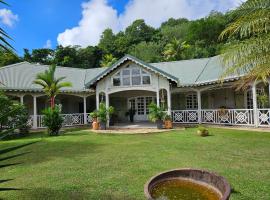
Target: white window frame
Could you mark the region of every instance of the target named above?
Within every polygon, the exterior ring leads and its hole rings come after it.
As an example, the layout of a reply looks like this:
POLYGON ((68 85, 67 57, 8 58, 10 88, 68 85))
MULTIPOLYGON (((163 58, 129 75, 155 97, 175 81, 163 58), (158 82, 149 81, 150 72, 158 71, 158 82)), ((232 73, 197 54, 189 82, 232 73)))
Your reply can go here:
POLYGON ((185 99, 186 109, 190 110, 197 109, 198 109, 198 101, 197 94, 195 93, 189 93, 185 95, 185 99))
MULTIPOLYGON (((248 91, 247 89, 246 102, 247 109, 253 109, 253 96, 252 91, 250 88, 248 91)), ((262 87, 257 87, 256 90, 256 96, 264 93, 264 88, 262 87)), ((262 108, 262 104, 261 106, 260 104, 257 100, 257 105, 258 109, 262 108)))
POLYGON ((136 66, 137 67, 127 67, 123 68, 112 76, 111 79, 111 83, 113 87, 121 87, 138 86, 144 86, 151 85, 152 81, 152 78, 151 73, 145 70, 140 67, 136 66), (132 78, 134 77, 140 77, 140 84, 133 84, 132 82, 132 78), (113 79, 115 78, 120 78, 120 85, 118 86, 114 85, 113 79), (124 85, 123 82, 123 78, 129 78, 130 80, 130 85, 124 85), (150 83, 148 84, 143 84, 143 77, 149 77, 150 81, 150 83), (133 75, 132 72, 133 69, 139 69, 139 74, 137 74, 133 75), (129 75, 123 75, 123 71, 125 70, 128 69, 129 71, 129 75), (144 72, 146 73, 143 73, 144 72))

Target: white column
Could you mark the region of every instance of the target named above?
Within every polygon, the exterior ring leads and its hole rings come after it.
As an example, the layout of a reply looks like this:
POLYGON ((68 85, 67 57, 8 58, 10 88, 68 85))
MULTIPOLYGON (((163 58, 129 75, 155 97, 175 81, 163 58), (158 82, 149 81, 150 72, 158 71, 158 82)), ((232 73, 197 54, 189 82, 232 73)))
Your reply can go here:
POLYGON ((23 104, 24 104, 24 96, 22 94, 20 97, 20 103, 23 104))
POLYGON ((99 94, 97 90, 96 92, 96 110, 100 109, 99 108, 99 94))
POLYGON ((86 98, 84 95, 83 100, 83 104, 84 108, 83 106, 84 112, 84 124, 87 124, 87 119, 86 106, 86 98))
POLYGON ((37 129, 37 98, 34 94, 33 99, 33 129, 37 129))
POLYGON ((257 103, 257 99, 256 84, 256 80, 252 85, 252 91, 253 103, 253 107, 254 123, 255 127, 258 127, 258 116, 257 103))
POLYGON ((159 108, 160 106, 160 102, 159 89, 159 75, 157 78, 157 82, 156 95, 156 100, 157 102, 156 103, 159 108))
POLYGON ((269 96, 268 108, 270 108, 270 79, 268 79, 268 85, 269 89, 268 94, 269 95, 268 98, 269 96))
POLYGON ((168 115, 171 115, 171 95, 170 84, 167 91, 167 101, 168 111, 168 115))
POLYGON ((198 122, 200 125, 202 120, 201 119, 201 91, 199 90, 197 90, 197 94, 198 108, 198 122))
MULTIPOLYGON (((110 108, 109 107, 109 95, 106 91, 105 97, 106 109, 110 108)), ((108 117, 107 123, 107 127, 109 127, 109 123, 110 117, 108 114, 107 119, 108 117)))

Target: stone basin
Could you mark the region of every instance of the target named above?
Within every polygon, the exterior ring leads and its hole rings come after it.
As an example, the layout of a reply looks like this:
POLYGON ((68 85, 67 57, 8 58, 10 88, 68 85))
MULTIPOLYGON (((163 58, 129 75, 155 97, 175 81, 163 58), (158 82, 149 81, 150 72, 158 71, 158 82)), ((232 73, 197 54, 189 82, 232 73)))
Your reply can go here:
MULTIPOLYGON (((220 176, 215 173, 203 170, 195 169, 176 169, 164 172, 163 172, 153 177, 145 184, 144 191, 145 196, 148 200, 152 200, 159 199, 153 197, 155 192, 155 188, 162 184, 164 185, 167 182, 175 180, 179 180, 188 181, 195 184, 200 185, 200 187, 205 187, 205 191, 209 191, 209 189, 215 192, 218 196, 218 197, 214 199, 223 200, 229 200, 231 191, 231 188, 229 184, 224 177, 220 176)), ((181 191, 180 187, 179 192, 181 191)))

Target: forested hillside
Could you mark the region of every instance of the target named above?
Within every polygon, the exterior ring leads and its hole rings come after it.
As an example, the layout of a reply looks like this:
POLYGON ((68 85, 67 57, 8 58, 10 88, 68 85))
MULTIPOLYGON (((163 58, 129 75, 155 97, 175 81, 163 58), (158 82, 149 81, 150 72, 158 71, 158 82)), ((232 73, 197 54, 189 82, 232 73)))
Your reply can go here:
POLYGON ((45 64, 56 64, 62 66, 84 68, 105 67, 110 65, 118 59, 127 54, 135 56, 147 62, 173 61, 177 60, 208 57, 218 55, 221 49, 224 44, 217 39, 219 35, 230 21, 231 18, 229 14, 224 14, 216 12, 212 12, 207 17, 196 20, 189 20, 184 18, 176 19, 170 19, 166 22, 162 23, 160 27, 156 29, 146 24, 143 20, 139 19, 135 21, 123 31, 115 34, 109 29, 105 29, 97 46, 89 46, 85 48, 78 46, 66 46, 68 47, 59 46, 55 49, 34 49, 32 50, 24 49, 24 54, 21 58, 12 53, 0 52, 0 66, 11 64, 22 61, 45 64))

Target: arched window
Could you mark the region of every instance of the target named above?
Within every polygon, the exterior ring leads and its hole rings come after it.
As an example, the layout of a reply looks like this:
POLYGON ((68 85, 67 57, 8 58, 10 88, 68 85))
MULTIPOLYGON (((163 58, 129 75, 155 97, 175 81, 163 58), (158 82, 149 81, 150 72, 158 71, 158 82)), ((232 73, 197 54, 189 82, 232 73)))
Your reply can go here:
POLYGON ((196 109, 198 108, 197 95, 196 93, 189 93, 191 94, 187 94, 186 97, 186 109, 196 109))
POLYGON ((146 85, 150 85, 151 83, 151 76, 148 72, 144 70, 139 67, 131 67, 127 66, 127 67, 123 69, 117 73, 112 77, 112 82, 113 86, 131 86, 146 85))

